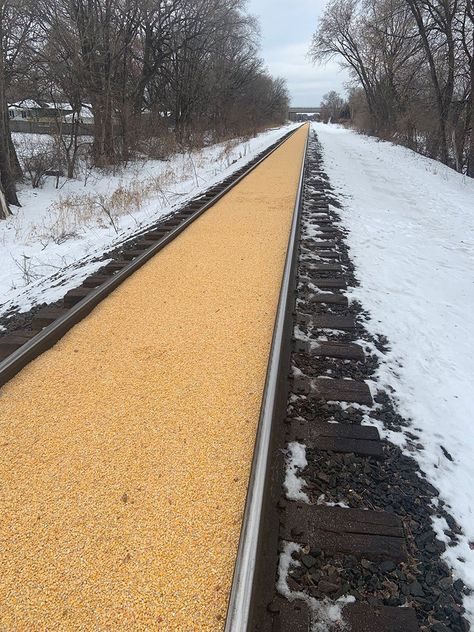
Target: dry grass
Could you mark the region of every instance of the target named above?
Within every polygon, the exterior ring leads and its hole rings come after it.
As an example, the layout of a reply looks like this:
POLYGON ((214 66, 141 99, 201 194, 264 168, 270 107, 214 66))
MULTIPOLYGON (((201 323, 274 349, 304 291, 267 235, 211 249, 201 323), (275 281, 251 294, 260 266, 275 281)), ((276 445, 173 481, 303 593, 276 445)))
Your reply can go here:
POLYGON ((159 173, 143 177, 143 173, 149 169, 149 157, 135 163, 132 178, 125 180, 126 174, 130 174, 130 170, 105 173, 89 169, 85 170, 83 192, 76 190, 71 193, 60 193, 50 206, 46 214, 37 224, 26 227, 20 222, 15 226, 18 241, 38 241, 46 245, 52 242, 58 244, 72 238, 78 238, 90 229, 101 229, 112 228, 116 234, 121 231, 121 220, 126 217, 131 218, 139 225, 137 215, 148 206, 169 207, 176 196, 177 185, 191 179, 194 186, 201 188, 206 185, 211 165, 214 175, 226 169, 235 162, 248 154, 249 146, 244 138, 227 139, 221 146, 216 154, 209 156, 201 149, 175 148, 174 159, 159 173), (107 192, 99 191, 101 180, 118 179, 120 172, 123 178, 119 180, 115 188, 111 187, 107 192), (243 143, 243 147, 237 153, 236 148, 243 143), (204 170, 207 174, 205 179, 201 174, 204 170))
POLYGON ((161 174, 143 179, 136 179, 129 183, 121 183, 111 193, 100 193, 96 192, 67 194, 62 196, 52 204, 49 210, 47 220, 40 225, 34 226, 27 238, 44 240, 49 239, 57 243, 79 235, 85 230, 92 227, 99 228, 113 227, 115 232, 119 232, 121 218, 125 216, 132 216, 142 210, 146 203, 154 200, 161 205, 167 204, 168 200, 165 190, 176 181, 176 177, 170 169, 161 174))

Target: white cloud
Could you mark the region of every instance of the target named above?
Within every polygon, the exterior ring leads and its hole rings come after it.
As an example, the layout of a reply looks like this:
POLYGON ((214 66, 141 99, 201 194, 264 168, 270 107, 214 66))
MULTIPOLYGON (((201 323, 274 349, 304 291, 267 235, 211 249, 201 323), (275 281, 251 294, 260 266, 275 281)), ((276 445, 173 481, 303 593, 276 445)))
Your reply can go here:
POLYGON ((265 60, 271 73, 276 76, 280 76, 286 79, 290 91, 292 104, 303 106, 317 106, 326 92, 333 90, 344 93, 344 83, 348 81, 348 75, 346 71, 341 69, 338 63, 330 62, 323 66, 313 65, 308 56, 310 41, 303 43, 274 47, 265 51, 265 60))
POLYGON ((271 74, 286 78, 293 105, 310 106, 318 106, 323 95, 331 89, 344 93, 344 84, 348 79, 347 73, 341 70, 338 64, 332 61, 325 66, 314 66, 307 56, 313 32, 316 28, 318 18, 323 10, 327 0, 250 0, 248 10, 259 18, 262 32, 262 53, 271 74))

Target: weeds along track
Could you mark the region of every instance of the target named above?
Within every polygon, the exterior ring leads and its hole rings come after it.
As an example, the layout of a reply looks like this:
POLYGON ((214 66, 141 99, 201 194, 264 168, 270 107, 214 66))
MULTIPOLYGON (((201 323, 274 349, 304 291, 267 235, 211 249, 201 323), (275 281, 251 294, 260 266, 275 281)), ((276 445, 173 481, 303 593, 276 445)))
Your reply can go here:
POLYGON ((276 312, 307 137, 306 126, 289 137, 230 190, 222 189, 220 199, 197 209, 189 207, 167 224, 168 233, 148 233, 120 262, 66 297, 63 313, 37 315, 39 333, 1 364, 0 414, 1 539, 0 628, 7 630, 223 630, 245 503, 276 312))

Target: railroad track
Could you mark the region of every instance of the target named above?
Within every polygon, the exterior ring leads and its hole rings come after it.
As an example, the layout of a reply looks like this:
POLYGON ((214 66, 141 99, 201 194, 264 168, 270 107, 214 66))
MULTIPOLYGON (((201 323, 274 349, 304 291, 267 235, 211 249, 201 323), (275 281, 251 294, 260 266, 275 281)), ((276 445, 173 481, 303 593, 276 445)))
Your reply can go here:
MULTIPOLYGON (((356 632, 413 632, 419 628, 413 608, 382 605, 383 601, 365 596, 356 601, 351 593, 359 586, 341 582, 339 575, 349 568, 362 565, 376 572, 380 563, 386 571, 384 579, 390 582, 396 569, 403 570, 410 554, 403 523, 393 512, 375 511, 370 505, 358 508, 340 507, 324 502, 324 495, 308 495, 297 475, 307 466, 306 452, 317 453, 316 463, 333 459, 359 459, 362 465, 384 459, 384 448, 377 429, 364 423, 346 423, 336 416, 347 407, 369 412, 373 402, 361 368, 365 361, 364 349, 357 342, 360 327, 343 292, 354 280, 349 269, 343 229, 334 222, 336 218, 328 203, 329 185, 321 164, 314 135, 310 140, 295 213, 274 336, 241 541, 227 619, 226 632, 297 632, 349 630, 356 632)), ((316 467, 316 477, 329 481, 328 475, 316 467)))
POLYGON ((177 212, 128 241, 119 258, 109 263, 92 275, 85 279, 81 286, 69 291, 64 297, 62 307, 45 308, 38 311, 33 319, 31 329, 18 330, 0 337, 0 386, 8 381, 30 362, 57 342, 64 334, 92 311, 107 296, 162 249, 171 242, 199 217, 215 204, 281 146, 297 130, 292 130, 245 165, 224 180, 189 202, 177 212))
MULTIPOLYGON (((231 423, 227 419, 253 384, 248 383, 242 392, 228 394, 234 398, 215 414, 206 401, 221 396, 214 367, 201 364, 173 397, 166 393, 160 409, 154 380, 142 396, 131 395, 138 407, 140 435, 135 427, 137 414, 132 415, 134 459, 126 455, 128 477, 133 478, 135 465, 152 457, 146 475, 151 478, 159 445, 148 430, 144 441, 141 418, 156 408, 164 419, 174 405, 181 413, 169 418, 168 439, 172 442, 176 426, 182 436, 181 418, 200 422, 184 433, 184 443, 192 441, 213 414, 218 426, 211 428, 212 441, 235 426, 237 435, 247 434, 247 447, 253 456, 242 519, 238 508, 228 522, 220 521, 213 527, 219 538, 228 531, 240 535, 231 584, 225 595, 226 617, 213 601, 222 581, 205 596, 212 601, 201 603, 200 595, 186 596, 184 605, 206 621, 202 628, 238 632, 337 632, 414 632, 419 629, 415 612, 397 592, 379 599, 381 589, 391 591, 400 577, 409 576, 414 551, 405 526, 396 511, 385 511, 358 497, 356 506, 342 506, 324 500, 334 490, 330 479, 335 469, 354 477, 354 485, 360 485, 358 474, 383 462, 387 451, 375 427, 364 423, 374 401, 364 378, 367 359, 364 348, 358 343, 362 328, 343 291, 355 281, 337 216, 330 204, 330 187, 320 161, 316 138, 311 136, 304 149, 281 284, 262 398, 253 398, 261 408, 255 437, 242 414, 231 423), (201 412, 190 395, 204 369, 214 375, 211 387, 202 386, 201 412), (306 486, 300 476, 310 459, 311 483, 306 486), (206 607, 218 614, 209 622, 206 607), (370 594, 372 578, 374 583, 375 598, 370 594), (189 408, 182 406, 188 396, 189 408)), ((251 173, 287 140, 289 135, 254 161, 252 165, 184 209, 168 225, 144 234, 119 262, 65 297, 65 311, 41 322, 42 330, 0 364, 0 383, 6 382, 27 363, 52 345, 111 292, 249 174, 248 189, 260 184, 251 173)), ((225 459, 239 450, 235 436, 228 437, 226 445, 206 462, 209 468, 218 461, 205 489, 191 487, 191 505, 209 493, 223 475, 227 503, 228 488, 242 479, 242 465, 236 477, 225 459)), ((184 336, 181 322, 172 331, 165 322, 165 334, 151 354, 172 343, 171 358, 183 353, 178 368, 186 373, 193 354, 198 354, 204 345, 184 336), (181 350, 186 343, 193 348, 189 357, 181 350), (175 336, 183 334, 183 345, 175 336)), ((210 567, 223 562, 214 560, 206 529, 178 563, 189 566, 189 555, 209 545, 200 562, 206 572, 196 580, 202 588, 214 581, 210 567)), ((110 434, 109 421, 100 419, 102 432, 110 435, 93 458, 102 462, 102 477, 115 469, 101 454, 114 444, 108 458, 115 458, 117 432, 110 434)), ((137 368, 133 357, 128 363, 135 387, 149 369, 149 347, 140 345, 137 368)), ((182 323, 189 327, 188 308, 196 309, 196 333, 210 310, 207 302, 187 303, 197 287, 184 296, 185 314, 182 323)), ((141 536, 147 540, 150 528, 157 538, 170 538, 178 549, 188 531, 189 513, 183 522, 178 525, 178 541, 146 524, 141 536)), ((29 385, 19 383, 7 402, 23 429, 16 410, 29 385)), ((77 441, 90 433, 89 415, 96 414, 94 400, 79 423, 77 441)), ((197 453, 213 451, 198 442, 178 467, 193 468, 197 453)), ((131 521, 132 535, 126 530, 125 540, 138 541, 135 532, 150 517, 145 513, 131 521)), ((219 495, 200 511, 200 516, 223 511, 219 495)), ((166 607, 178 610, 184 599, 178 591, 165 600, 166 607)), ((39 407, 44 420, 54 408, 45 396, 39 407)), ((166 566, 165 583, 185 568, 176 563, 177 570, 166 566)), ((136 492, 125 491, 119 500, 128 508, 136 492)), ((106 416, 117 403, 113 397, 100 411, 106 416)), ((181 509, 170 499, 170 521, 181 509)), ((236 331, 244 348, 251 341, 241 333, 240 324, 236 331)), ((102 615, 111 603, 94 600, 102 615)), ((244 380, 251 367, 246 367, 232 383, 244 380)), ((225 341, 219 340, 213 358, 218 358, 225 341)), ((220 309, 227 304, 229 295, 224 287, 220 309)), ((63 452, 54 445, 61 472, 63 452)), ((135 553, 126 552, 123 563, 133 562, 135 553)), ((35 418, 23 434, 28 438, 36 423, 35 418)), ((195 251, 182 251, 191 272, 189 259, 195 251)), ((187 629, 182 622, 162 629, 187 629)), ((239 356, 233 367, 237 372, 245 358, 239 356)), ((228 327, 236 314, 223 314, 228 327)), ((58 496, 67 499, 72 482, 58 496)), ((120 368, 108 378, 116 385, 120 368)), ((74 434, 76 419, 64 427, 74 434)), ((64 361, 67 352, 59 350, 55 358, 64 361)), ((78 467, 82 469, 87 458, 81 452, 78 467)), ((117 392, 121 393, 129 378, 126 374, 117 392)), ((74 398, 69 398, 64 409, 74 406, 74 398)), ((120 630, 118 619, 107 624, 120 630)), ((38 389, 42 378, 38 373, 34 383, 38 389)), ((153 493, 159 478, 150 482, 153 493)), ((132 339, 128 353, 138 344, 132 339)), ((422 594, 416 605, 423 609, 422 594)), ((213 340, 205 340, 212 352, 213 340)), ((55 443, 61 435, 55 427, 55 443)), ((102 537, 110 527, 106 520, 102 537)), ((157 581, 163 594, 168 589, 157 581)), ((57 369, 52 377, 63 378, 57 369)), ((201 290, 210 294, 210 284, 201 290)), ((265 248, 265 240, 254 242, 265 248)), ((275 239, 280 230, 273 226, 275 239)), ((221 371, 229 371, 225 361, 221 371)))

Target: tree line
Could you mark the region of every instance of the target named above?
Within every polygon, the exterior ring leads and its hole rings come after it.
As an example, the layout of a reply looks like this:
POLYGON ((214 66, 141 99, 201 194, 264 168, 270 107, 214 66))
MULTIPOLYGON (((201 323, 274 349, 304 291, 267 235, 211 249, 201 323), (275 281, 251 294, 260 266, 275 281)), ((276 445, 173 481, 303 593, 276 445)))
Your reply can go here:
POLYGON ((283 123, 288 107, 288 94, 284 80, 270 77, 259 56, 259 25, 246 9, 246 0, 0 0, 0 173, 1 177, 0 216, 8 214, 8 204, 19 205, 14 183, 21 177, 21 169, 10 135, 7 100, 29 98, 67 102, 72 108, 72 131, 68 137, 60 134, 68 165, 68 175, 72 177, 78 146, 77 129, 83 104, 89 104, 93 117, 91 156, 95 166, 104 167, 128 160, 142 138, 166 136, 171 131, 178 144, 190 146, 238 135, 252 134, 269 125, 283 123))
POLYGON ((349 96, 349 108, 352 117, 360 128, 383 137, 387 137, 469 175, 474 176, 474 0, 330 0, 313 38, 310 54, 316 63, 337 57, 349 71, 353 80, 349 96))

